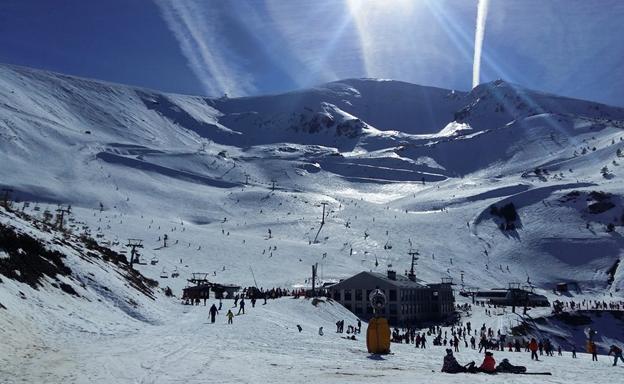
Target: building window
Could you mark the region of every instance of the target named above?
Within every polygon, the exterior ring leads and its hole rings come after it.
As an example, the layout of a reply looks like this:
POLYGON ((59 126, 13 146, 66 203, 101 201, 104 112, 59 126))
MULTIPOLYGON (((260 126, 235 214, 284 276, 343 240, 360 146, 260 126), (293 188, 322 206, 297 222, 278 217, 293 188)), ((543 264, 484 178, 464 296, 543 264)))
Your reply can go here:
POLYGON ((392 315, 396 315, 397 313, 397 305, 395 304, 390 304, 389 308, 391 316, 392 315))
POLYGON ((389 300, 392 301, 397 301, 397 291, 395 290, 390 290, 389 293, 389 300))
POLYGON ((362 290, 360 289, 356 289, 355 292, 355 300, 358 301, 362 301, 362 290))
POLYGON ((358 315, 362 315, 363 313, 363 308, 361 304, 356 303, 355 306, 355 314, 358 315))
POLYGON ((344 292, 344 300, 346 301, 350 301, 352 300, 352 296, 351 291, 350 289, 345 289, 344 292))

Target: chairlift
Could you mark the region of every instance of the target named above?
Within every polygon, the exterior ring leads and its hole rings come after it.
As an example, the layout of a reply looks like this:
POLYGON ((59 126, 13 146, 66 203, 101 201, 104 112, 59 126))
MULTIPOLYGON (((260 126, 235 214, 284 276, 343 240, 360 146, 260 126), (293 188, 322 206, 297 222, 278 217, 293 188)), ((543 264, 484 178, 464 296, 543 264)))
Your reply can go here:
POLYGON ((179 277, 179 273, 177 267, 174 267, 173 272, 172 270, 171 276, 172 278, 176 278, 179 277))
POLYGON ((159 259, 155 257, 153 257, 150 262, 151 265, 156 265, 159 261, 159 259))
POLYGON ((135 257, 136 263, 140 265, 146 265, 148 264, 145 258, 141 257, 141 255, 137 252, 136 251, 135 257))
POLYGON ((165 267, 164 266, 160 275, 160 278, 168 278, 169 276, 167 272, 165 267))
POLYGON ((40 211, 41 208, 40 207, 37 202, 34 207, 34 211, 40 211))

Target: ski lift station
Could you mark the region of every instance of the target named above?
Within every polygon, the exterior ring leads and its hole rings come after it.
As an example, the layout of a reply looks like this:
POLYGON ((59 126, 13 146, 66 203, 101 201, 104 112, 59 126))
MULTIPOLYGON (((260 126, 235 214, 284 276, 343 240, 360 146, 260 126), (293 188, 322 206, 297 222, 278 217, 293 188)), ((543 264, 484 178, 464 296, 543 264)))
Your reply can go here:
POLYGON ((222 284, 211 282, 207 279, 208 273, 193 273, 191 278, 187 280, 189 284, 194 284, 193 286, 189 286, 183 289, 182 300, 186 303, 191 303, 197 300, 207 300, 210 296, 210 292, 212 289, 215 298, 233 298, 236 292, 238 292, 241 288, 240 286, 231 284, 222 284))
POLYGON ((494 289, 487 291, 476 291, 474 294, 475 300, 489 304, 501 306, 516 306, 539 307, 550 306, 548 299, 544 296, 533 292, 531 287, 520 287, 520 284, 516 283, 510 283, 508 288, 494 289))
POLYGON ((397 275, 396 271, 388 270, 386 274, 364 271, 342 281, 330 287, 329 291, 332 298, 359 317, 368 321, 373 315, 373 309, 368 301, 368 297, 373 290, 378 289, 382 290, 388 299, 386 306, 382 309, 380 315, 388 319, 389 324, 402 326, 417 325, 425 322, 442 321, 454 314, 455 304, 451 279, 443 279, 442 283, 430 284, 416 278, 412 270, 405 276, 397 275))

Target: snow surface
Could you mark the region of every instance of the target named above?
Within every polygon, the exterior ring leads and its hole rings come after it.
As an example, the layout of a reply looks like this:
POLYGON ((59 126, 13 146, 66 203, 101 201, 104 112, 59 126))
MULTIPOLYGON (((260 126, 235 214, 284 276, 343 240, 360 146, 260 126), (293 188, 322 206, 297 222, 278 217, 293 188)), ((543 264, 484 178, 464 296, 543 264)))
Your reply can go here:
MULTIPOLYGON (((145 245, 138 271, 180 294, 191 272, 208 272, 216 282, 265 287, 307 286, 311 264, 318 263, 322 281, 335 281, 363 270, 385 271, 389 263, 400 272, 409 267, 409 243, 419 250, 418 277, 433 282, 450 275, 459 286, 490 288, 531 280, 539 292, 556 299, 551 290, 558 281, 578 281, 584 291, 574 299, 622 299, 624 284, 622 262, 610 278, 609 271, 622 256, 622 177, 617 149, 624 146, 624 109, 539 93, 498 81, 464 93, 392 81, 350 79, 288 94, 234 99, 210 99, 194 96, 174 95, 13 66, 0 67, 0 185, 14 189, 13 196, 31 203, 23 211, 36 217, 60 203, 72 205, 71 230, 78 234, 87 231, 101 243, 121 251, 127 238, 143 238, 145 245), (514 231, 501 231, 488 207, 511 202, 518 208, 519 222, 514 231), (610 193, 614 206, 601 214, 591 213, 587 199, 570 200, 567 195, 575 190, 587 197, 593 190, 610 193), (322 202, 329 202, 326 223, 319 231, 322 202), (600 171, 606 164, 612 176, 604 177, 600 171), (161 246, 164 233, 169 236, 168 247, 161 246), (178 269, 180 278, 169 276, 178 269)), ((458 380, 438 373, 444 350, 436 347, 431 354, 396 345, 394 354, 379 361, 368 358, 362 340, 350 342, 332 333, 337 318, 354 319, 336 303, 313 306, 304 300, 281 299, 236 318, 233 326, 206 324, 206 308, 180 306, 177 299, 139 297, 110 271, 97 274, 77 259, 75 269, 96 274, 95 281, 118 285, 118 295, 138 302, 131 315, 94 291, 83 292, 90 300, 72 298, 52 288, 36 290, 3 277, 0 286, 0 334, 2 341, 0 376, 7 382, 224 382, 369 381, 458 380), (326 336, 318 337, 318 326, 325 326, 326 336), (296 323, 305 328, 297 334, 296 323)), ((526 354, 513 354, 512 362, 555 373, 538 381, 571 382, 599 377, 609 380, 622 374, 583 355, 579 360, 553 358, 532 366, 526 354)), ((518 320, 506 315, 493 320, 476 313, 472 324, 488 321, 498 329, 516 325, 518 320)), ((9 215, 1 219, 45 239, 47 235, 9 215)), ((535 377, 512 376, 510 382, 535 382, 535 377)), ((480 359, 467 350, 458 356, 460 361, 480 359)), ((471 375, 470 380, 491 382, 497 378, 471 375)))

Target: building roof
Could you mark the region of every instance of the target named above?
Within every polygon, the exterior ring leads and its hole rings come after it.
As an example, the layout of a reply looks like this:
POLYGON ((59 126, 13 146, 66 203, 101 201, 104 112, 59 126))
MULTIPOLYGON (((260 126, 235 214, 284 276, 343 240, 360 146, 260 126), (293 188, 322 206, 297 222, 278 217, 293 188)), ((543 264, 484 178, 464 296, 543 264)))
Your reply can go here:
POLYGON ((414 282, 407 277, 402 275, 396 274, 396 279, 390 279, 387 274, 363 271, 336 284, 331 287, 340 289, 344 286, 350 285, 351 283, 360 282, 364 283, 368 281, 373 282, 375 279, 384 283, 399 288, 410 289, 417 289, 428 288, 428 285, 423 280, 417 279, 414 282))

